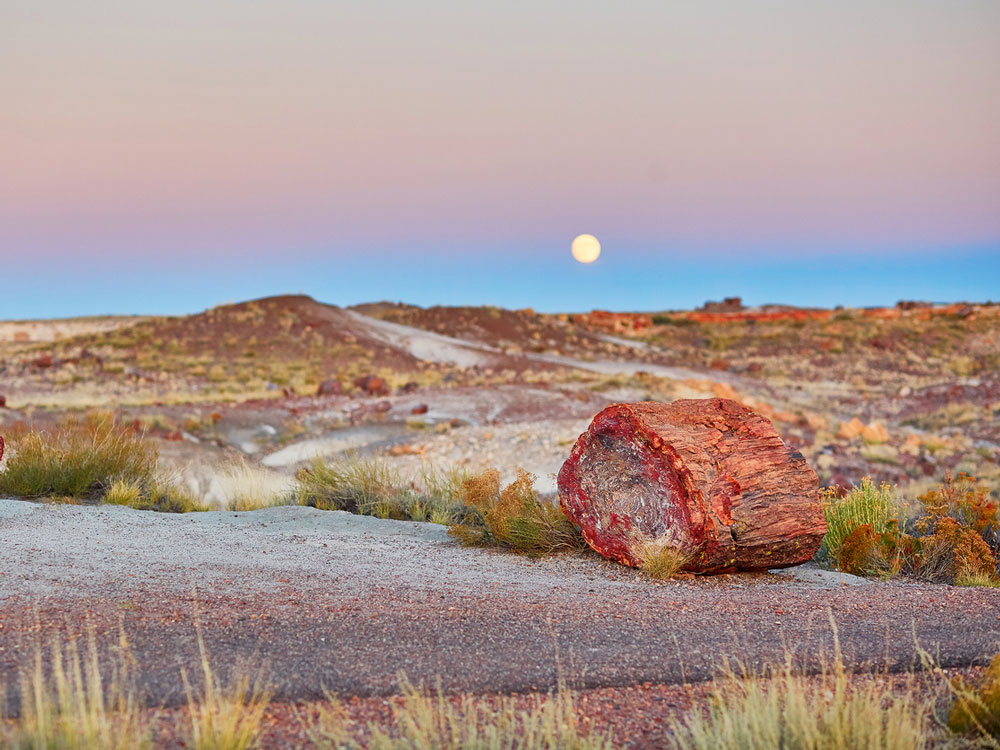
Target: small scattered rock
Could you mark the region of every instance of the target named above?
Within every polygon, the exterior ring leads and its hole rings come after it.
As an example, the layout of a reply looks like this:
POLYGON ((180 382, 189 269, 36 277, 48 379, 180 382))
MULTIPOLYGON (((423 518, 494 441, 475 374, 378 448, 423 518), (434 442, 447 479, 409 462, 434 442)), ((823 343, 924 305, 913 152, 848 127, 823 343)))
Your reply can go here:
POLYGON ((371 395, 375 395, 382 396, 389 395, 389 388, 385 379, 374 375, 365 375, 354 380, 353 385, 371 395))
POLYGON ((429 410, 428 404, 424 403, 412 408, 411 410, 411 414, 416 415, 421 415, 426 414, 429 410))
POLYGON ((852 439, 863 433, 866 427, 867 426, 856 417, 854 417, 848 422, 842 422, 838 434, 839 437, 845 439, 852 439))
POLYGON ((869 461, 884 463, 896 463, 898 456, 898 451, 893 446, 879 443, 873 443, 863 447, 860 452, 862 457, 869 461))
POLYGON ((904 443, 900 450, 902 452, 912 456, 919 456, 922 443, 920 436, 916 434, 910 434, 904 442, 904 443))
POLYGON ((829 423, 827 419, 821 415, 808 411, 802 412, 806 423, 813 431, 825 430, 829 427, 829 423))
POLYGON ((424 455, 426 448, 423 446, 415 446, 408 444, 399 444, 392 446, 388 451, 389 456, 417 455, 424 455))
POLYGON ((873 422, 863 428, 861 434, 862 438, 869 444, 879 444, 889 442, 889 434, 886 428, 881 424, 877 422, 873 422))
POLYGON ((6 396, 1 394, 0 395, 0 408, 6 408, 7 402, 6 396))
POLYGON ((343 384, 338 380, 334 379, 330 379, 322 382, 318 387, 316 394, 318 396, 335 396, 343 394, 343 384))
POLYGON ((374 405, 374 411, 382 413, 387 412, 391 410, 392 406, 391 402, 387 400, 384 400, 379 402, 374 405))

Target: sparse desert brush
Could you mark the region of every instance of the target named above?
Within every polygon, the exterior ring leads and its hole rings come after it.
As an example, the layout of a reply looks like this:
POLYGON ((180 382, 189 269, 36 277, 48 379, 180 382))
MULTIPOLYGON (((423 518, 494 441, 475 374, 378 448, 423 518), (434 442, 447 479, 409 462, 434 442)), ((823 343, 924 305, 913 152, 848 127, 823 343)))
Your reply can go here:
POLYGON ((246 511, 281 505, 297 504, 294 481, 285 476, 251 464, 243 458, 229 463, 222 472, 219 478, 222 488, 222 493, 226 508, 236 511, 246 511))
POLYGON ((887 530, 891 521, 900 519, 901 507, 892 487, 886 483, 876 486, 870 477, 864 477, 861 482, 841 497, 837 497, 834 491, 825 491, 822 500, 823 508, 828 528, 819 552, 819 556, 838 561, 842 552, 845 540, 860 527, 867 527, 873 535, 881 535, 887 530))
POLYGON ((462 484, 469 476, 468 472, 461 468, 452 468, 448 470, 440 470, 429 464, 424 464, 417 481, 419 493, 427 509, 427 520, 434 523, 445 525, 464 519, 470 513, 461 499, 462 484))
POLYGON ((95 637, 91 631, 85 655, 81 653, 75 640, 64 644, 54 638, 49 646, 51 669, 43 670, 43 647, 36 643, 32 665, 22 669, 20 679, 22 700, 20 717, 5 724, 0 721, 0 746, 12 750, 140 750, 151 747, 151 729, 138 697, 131 668, 132 660, 127 641, 122 633, 111 667, 103 670, 99 660, 95 637))
POLYGON ((103 497, 103 502, 108 504, 119 505, 134 507, 141 501, 143 493, 142 487, 137 483, 133 481, 120 478, 113 481, 103 497))
POLYGON ((387 501, 399 494, 400 477, 385 461, 377 459, 365 459, 350 457, 331 463, 317 457, 309 466, 298 473, 297 478, 300 489, 300 503, 324 510, 342 510, 355 513, 367 514, 378 503, 387 501))
MULTIPOLYGON (((564 686, 527 709, 518 709, 513 699, 501 698, 494 701, 470 695, 452 701, 439 690, 434 694, 414 686, 402 675, 398 678, 403 700, 393 708, 393 723, 388 729, 373 724, 369 726, 370 738, 364 746, 373 750, 611 750, 613 745, 609 737, 597 731, 587 731, 580 726, 571 694, 564 686)), ((321 710, 319 720, 306 727, 310 740, 321 750, 356 749, 362 747, 350 740, 344 726, 344 715, 334 701, 333 708, 321 710)))
POLYGON ((991 497, 987 488, 978 484, 974 478, 962 473, 956 477, 948 473, 943 484, 937 489, 928 491, 918 498, 926 512, 926 517, 932 522, 948 517, 955 520, 959 525, 972 531, 979 535, 995 554, 1000 554, 1000 504, 991 497))
POLYGON ((198 750, 245 750, 256 746, 263 716, 270 702, 271 692, 265 681, 263 669, 258 669, 252 678, 246 670, 234 677, 230 685, 223 687, 211 666, 200 628, 197 627, 197 636, 203 683, 201 691, 194 691, 185 671, 181 674, 188 700, 189 740, 186 746, 198 750))
POLYGON ((889 502, 894 496, 887 484, 876 490, 867 478, 843 498, 827 501, 824 507, 831 527, 823 546, 842 570, 861 575, 891 576, 904 572, 927 580, 965 585, 996 585, 998 578, 998 548, 1000 544, 1000 519, 996 502, 991 499, 987 490, 965 475, 954 478, 949 473, 941 487, 921 495, 918 501, 923 514, 911 521, 892 517, 889 502))
POLYGON ((423 521, 446 524, 465 519, 470 513, 456 496, 456 486, 464 475, 456 472, 441 472, 428 468, 422 471, 421 486, 405 482, 385 460, 378 458, 363 459, 356 457, 344 457, 335 463, 318 459, 297 474, 299 503, 325 510, 340 510, 387 519, 423 521))
POLYGON ((170 513, 202 512, 209 510, 208 506, 197 498, 189 491, 170 479, 156 475, 146 487, 127 480, 115 480, 100 500, 104 504, 123 505, 134 509, 170 513))
POLYGON ((642 536, 637 536, 630 546, 629 551, 636 560, 640 563, 639 567, 645 574, 654 579, 661 580, 666 580, 675 576, 692 557, 692 552, 677 541, 676 535, 668 532, 656 538, 649 538, 642 536))
MULTIPOLYGON (((987 670, 976 684, 970 684, 960 678, 949 683, 954 698, 948 717, 948 726, 952 731, 965 734, 981 734, 1000 741, 1000 652, 993 658, 987 670)), ((994 741, 993 746, 998 746, 994 741)))
POLYGON ((449 535, 470 546, 506 546, 518 552, 540 554, 580 550, 585 544, 579 531, 558 507, 541 501, 533 488, 534 476, 522 469, 518 469, 517 479, 501 491, 499 470, 492 469, 468 478, 462 483, 461 496, 464 504, 476 512, 449 527, 449 535))
POLYGON ((31 498, 61 496, 83 499, 96 499, 117 480, 144 486, 153 482, 158 457, 156 448, 130 427, 122 424, 112 415, 104 412, 91 414, 82 419, 69 419, 57 427, 21 430, 9 435, 11 452, 4 471, 0 475, 0 494, 31 498))
POLYGON ((673 723, 674 736, 673 747, 679 750, 748 750, 754 748, 782 748, 786 750, 842 750, 846 748, 865 748, 869 750, 921 750, 926 747, 930 717, 930 706, 911 685, 895 692, 879 687, 875 681, 851 681, 838 654, 833 666, 816 676, 807 676, 795 671, 789 659, 784 666, 765 675, 728 671, 716 684, 707 713, 693 708, 687 718, 673 723))

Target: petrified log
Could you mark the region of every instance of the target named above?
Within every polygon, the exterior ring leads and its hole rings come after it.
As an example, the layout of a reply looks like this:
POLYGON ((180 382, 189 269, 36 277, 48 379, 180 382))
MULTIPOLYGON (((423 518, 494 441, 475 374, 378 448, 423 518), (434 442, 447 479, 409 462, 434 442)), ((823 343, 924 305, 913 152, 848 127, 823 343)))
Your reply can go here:
POLYGON ((683 399, 672 403, 644 402, 611 405, 598 414, 577 442, 558 475, 560 503, 565 513, 579 526, 588 544, 602 555, 632 566, 640 564, 631 551, 639 540, 669 539, 671 544, 685 548, 692 556, 684 568, 698 573, 777 568, 806 562, 816 553, 827 527, 819 501, 818 478, 799 452, 787 447, 770 422, 732 399, 683 399))

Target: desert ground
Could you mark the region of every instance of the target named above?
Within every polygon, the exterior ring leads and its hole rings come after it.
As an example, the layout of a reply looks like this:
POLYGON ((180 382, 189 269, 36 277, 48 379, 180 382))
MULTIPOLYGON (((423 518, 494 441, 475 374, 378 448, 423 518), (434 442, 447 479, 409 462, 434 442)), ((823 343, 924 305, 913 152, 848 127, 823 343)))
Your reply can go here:
MULTIPOLYGON (((387 302, 342 308, 297 295, 216 307, 199 315, 0 322, 0 431, 9 445, 0 472, 18 455, 18 437, 105 410, 158 453, 158 471, 202 506, 199 512, 167 513, 99 503, 99 497, 23 497, 0 493, 0 677, 8 723, 24 714, 25 674, 38 653, 44 672, 52 665, 51 638, 85 647, 92 635, 100 660, 112 660, 124 632, 140 698, 160 748, 183 746, 191 699, 180 672, 202 686, 201 643, 222 685, 259 672, 270 696, 255 740, 264 748, 323 746, 304 726, 337 696, 351 742, 368 746, 374 726, 388 725, 408 681, 451 696, 467 694, 524 705, 559 688, 572 694, 575 719, 621 748, 669 748, 685 715, 705 711, 727 665, 755 673, 788 660, 806 675, 822 675, 835 663, 892 691, 911 680, 940 708, 949 678, 978 679, 1000 646, 1000 589, 990 585, 958 586, 909 575, 852 575, 825 559, 779 570, 656 579, 585 550, 535 556, 462 545, 439 523, 310 507, 289 501, 304 473, 319 462, 377 462, 402 488, 428 493, 427 484, 496 467, 505 484, 527 469, 543 502, 556 500, 556 473, 595 413, 616 402, 718 397, 735 400, 771 420, 787 445, 801 452, 824 486, 848 489, 867 478, 893 486, 903 508, 954 475, 972 475, 989 498, 1000 497, 1000 305, 903 302, 892 308, 819 310, 771 306, 747 309, 734 299, 688 312, 550 314, 494 308, 423 308, 387 302)), ((945 746, 958 741, 928 723, 928 738, 945 746)))

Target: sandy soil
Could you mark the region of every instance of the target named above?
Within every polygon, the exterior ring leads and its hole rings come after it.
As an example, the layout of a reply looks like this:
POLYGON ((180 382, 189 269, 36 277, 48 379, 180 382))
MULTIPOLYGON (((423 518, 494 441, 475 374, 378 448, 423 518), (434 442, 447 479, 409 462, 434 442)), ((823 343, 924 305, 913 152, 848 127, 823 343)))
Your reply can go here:
POLYGON ((656 583, 589 553, 538 560, 457 546, 436 526, 291 507, 244 513, 221 512, 171 516, 120 508, 32 504, 0 500, 0 682, 10 683, 38 621, 47 629, 81 633, 92 622, 106 640, 114 640, 120 619, 131 637, 148 697, 154 704, 180 702, 179 668, 195 666, 194 619, 197 610, 209 649, 223 660, 222 671, 254 659, 271 664, 279 699, 319 698, 325 688, 352 695, 392 694, 400 669, 419 681, 441 679, 446 690, 501 691, 548 690, 562 674, 584 688, 677 683, 710 677, 726 657, 756 666, 780 659, 788 649, 813 666, 833 649, 832 617, 849 666, 906 669, 915 664, 918 643, 949 667, 983 663, 1000 643, 1000 591, 897 582, 872 583, 809 571, 715 577, 656 583))

